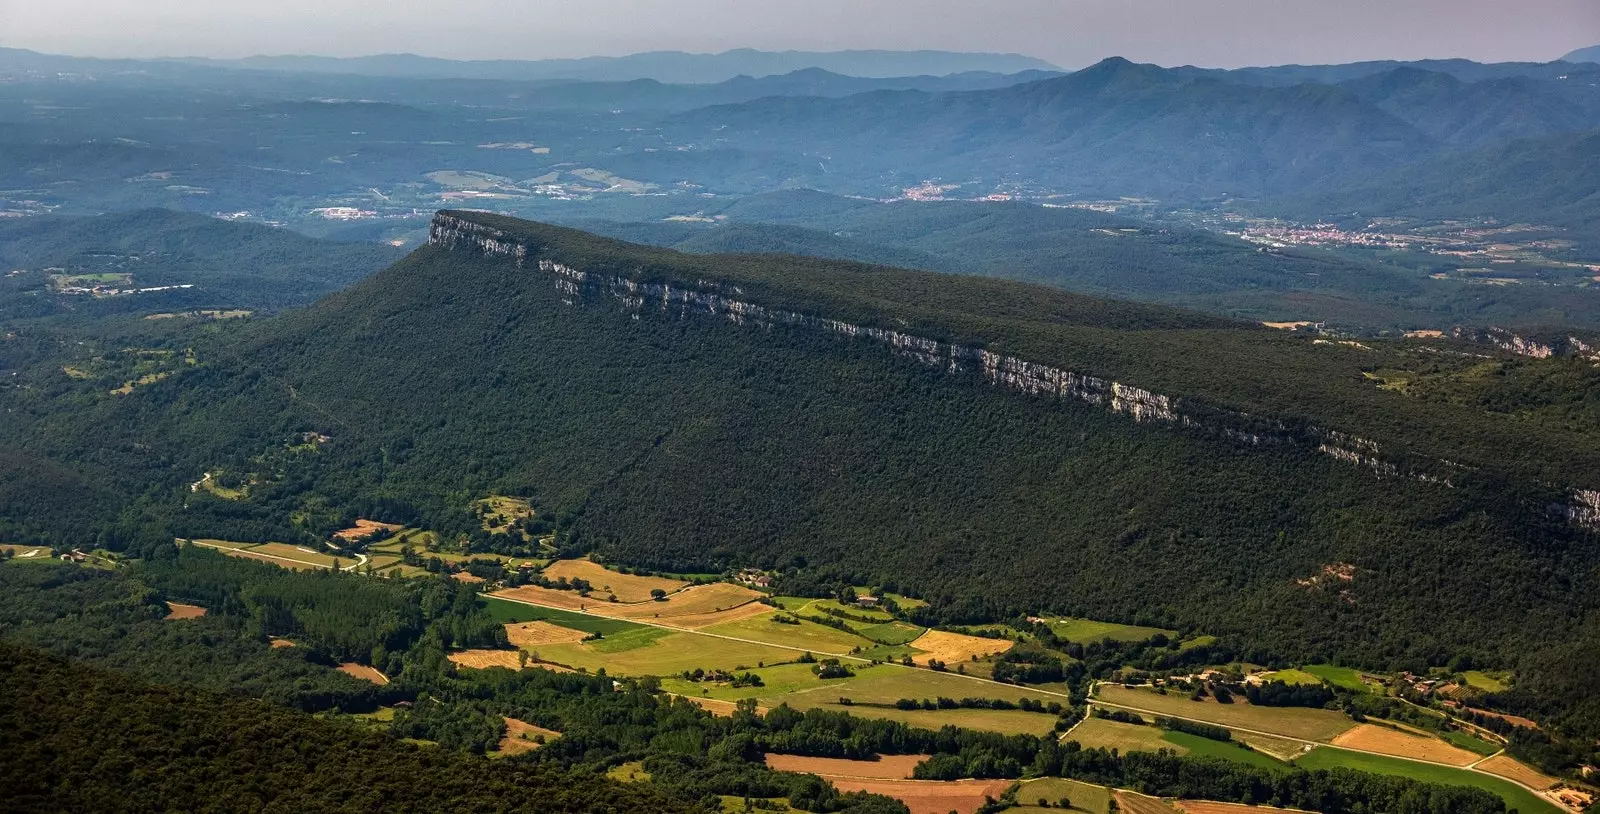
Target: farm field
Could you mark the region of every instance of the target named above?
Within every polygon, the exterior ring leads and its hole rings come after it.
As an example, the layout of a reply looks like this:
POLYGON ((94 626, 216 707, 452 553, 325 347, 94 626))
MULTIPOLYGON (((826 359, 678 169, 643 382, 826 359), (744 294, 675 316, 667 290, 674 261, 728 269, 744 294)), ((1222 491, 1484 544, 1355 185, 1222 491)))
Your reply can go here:
POLYGON ((561 733, 511 718, 505 718, 506 732, 491 756, 509 756, 534 751, 550 741, 560 737, 561 733))
POLYGON ((1326 681, 1335 686, 1356 691, 1366 691, 1368 687, 1359 671, 1352 668, 1338 667, 1331 665, 1307 665, 1300 668, 1301 671, 1326 681))
POLYGON ((1455 730, 1440 732, 1439 736, 1453 745, 1472 752, 1481 757, 1491 756, 1500 751, 1502 747, 1498 744, 1480 738, 1465 731, 1455 730))
POLYGON ((1029 734, 1042 736, 1052 732, 1057 716, 1016 710, 968 709, 923 710, 901 710, 891 707, 864 707, 860 705, 842 705, 818 693, 787 699, 791 706, 803 710, 817 708, 838 712, 845 712, 862 718, 898 721, 916 727, 936 730, 945 725, 1004 734, 1029 734))
POLYGON ((791 647, 800 647, 819 654, 847 654, 856 648, 869 649, 876 643, 853 634, 801 619, 800 624, 785 624, 774 621, 772 613, 757 616, 717 624, 702 628, 707 633, 754 640, 791 647))
POLYGON ((1134 642, 1146 640, 1159 633, 1175 638, 1178 632, 1156 628, 1095 621, 1087 619, 1069 617, 1051 620, 1047 623, 1058 637, 1074 642, 1085 643, 1096 641, 1107 641, 1134 642))
POLYGON ((544 621, 587 633, 599 633, 607 635, 642 627, 635 623, 586 615, 553 608, 541 607, 489 597, 479 599, 494 620, 502 623, 544 621))
POLYGON ((1070 800, 1072 810, 1087 812, 1091 814, 1108 814, 1112 795, 1108 788, 1062 778, 1042 778, 1021 782, 1016 799, 1024 805, 1008 810, 1030 814, 1048 811, 1063 811, 1058 805, 1062 799, 1070 800), (1034 805, 1042 798, 1048 800, 1054 808, 1046 809, 1034 805))
POLYGON ((537 651, 542 659, 575 668, 585 668, 592 671, 604 668, 610 673, 631 676, 665 676, 699 668, 731 670, 754 667, 759 663, 777 663, 791 661, 798 655, 794 652, 768 646, 708 637, 686 638, 695 634, 666 631, 656 628, 641 628, 633 631, 611 635, 599 641, 538 646, 537 651))
POLYGON ((536 647, 543 645, 580 642, 588 635, 583 631, 570 628, 544 621, 532 621, 517 623, 508 623, 504 625, 509 643, 518 648, 536 647))
POLYGON ((482 649, 452 652, 448 656, 449 660, 459 667, 475 669, 485 669, 493 667, 501 667, 517 671, 521 667, 518 655, 518 651, 482 649))
POLYGON ((1561 809, 1529 790, 1510 781, 1469 770, 1405 760, 1398 758, 1326 748, 1318 748, 1295 761, 1294 765, 1309 769, 1349 768, 1373 773, 1402 776, 1424 781, 1480 788, 1495 794, 1505 800, 1508 809, 1514 808, 1523 814, 1557 814, 1561 809))
POLYGON ((397 524, 384 523, 370 520, 356 520, 352 527, 335 532, 333 536, 342 541, 352 541, 360 539, 380 530, 395 531, 400 531, 403 527, 397 524))
POLYGON ((1139 751, 1153 752, 1165 748, 1180 754, 1187 754, 1187 749, 1163 739, 1161 730, 1154 727, 1127 723, 1093 717, 1089 717, 1077 725, 1071 732, 1069 739, 1077 741, 1086 748, 1097 748, 1116 749, 1120 752, 1139 751))
POLYGON ((869 780, 838 778, 828 778, 842 791, 865 791, 897 798, 906 804, 911 814, 946 814, 953 811, 962 814, 972 814, 990 797, 997 798, 1011 785, 1010 781, 998 780, 927 781, 905 780, 869 780))
POLYGON ((175 603, 168 601, 169 614, 164 618, 168 620, 182 620, 202 617, 207 613, 206 608, 191 604, 175 603))
POLYGON ((1282 761, 1290 761, 1314 747, 1297 740, 1269 736, 1235 732, 1234 736, 1236 740, 1246 743, 1256 750, 1282 761))
POLYGON ((643 577, 623 574, 606 568, 587 559, 575 560, 561 560, 548 564, 542 571, 547 579, 584 579, 594 587, 594 594, 603 600, 609 594, 614 594, 619 602, 626 603, 646 602, 652 599, 651 590, 660 590, 671 593, 687 587, 687 582, 657 577, 643 577))
POLYGON ((1506 755, 1500 755, 1484 761, 1476 766, 1481 770, 1516 781, 1528 786, 1541 790, 1554 787, 1559 781, 1506 755))
POLYGON ((353 662, 342 663, 338 668, 339 671, 356 678, 366 680, 375 684, 384 685, 389 683, 388 678, 376 669, 372 667, 353 662))
POLYGON ((1458 766, 1467 766, 1477 761, 1480 756, 1441 740, 1399 731, 1369 723, 1357 725, 1331 740, 1332 745, 1370 752, 1417 759, 1458 766))
POLYGON ((937 660, 953 666, 973 660, 973 656, 980 659, 1005 652, 1015 645, 1015 641, 1003 639, 992 639, 931 629, 911 642, 910 646, 921 652, 913 656, 914 663, 924 667, 932 660, 937 660))
POLYGON ((1130 814, 1173 814, 1178 810, 1165 801, 1161 799, 1124 791, 1116 791, 1114 796, 1120 810, 1130 812, 1130 814))
POLYGON ((4 544, 0 546, 0 550, 8 551, 13 555, 13 559, 24 562, 34 560, 49 560, 54 559, 48 547, 25 545, 4 544))
MULTIPOLYGON (((296 570, 304 570, 332 568, 336 558, 330 555, 283 543, 254 544, 208 539, 193 539, 187 543, 222 551, 226 554, 269 563, 296 570)), ((341 569, 352 567, 358 563, 353 557, 339 559, 341 569)))
POLYGON ((1260 676, 1263 681, 1277 681, 1292 685, 1319 685, 1323 683, 1323 678, 1313 674, 1297 669, 1287 669, 1264 674, 1260 676))
POLYGON ((688 628, 700 628, 772 612, 773 608, 754 602, 763 595, 752 590, 725 583, 714 583, 686 588, 662 602, 649 601, 633 604, 611 603, 592 595, 586 598, 572 591, 562 591, 533 586, 526 586, 498 591, 494 596, 551 607, 585 612, 614 618, 641 619, 688 628))
POLYGON ((1474 689, 1486 692, 1501 692, 1509 687, 1504 674, 1492 674, 1482 671, 1467 671, 1463 674, 1468 686, 1474 689))
POLYGON ((1159 714, 1192 719, 1230 727, 1240 727, 1288 737, 1316 741, 1328 741, 1356 725, 1340 713, 1331 710, 1288 707, 1260 707, 1247 704, 1241 699, 1231 704, 1220 704, 1210 700, 1199 702, 1189 700, 1187 696, 1174 694, 1162 695, 1149 690, 1101 684, 1096 698, 1106 703, 1140 709, 1159 714))
POLYGON ((1261 806, 1250 806, 1239 804, 1204 801, 1178 800, 1175 805, 1186 814, 1271 814, 1275 812, 1292 812, 1292 809, 1284 809, 1261 806))
POLYGON ((1183 748, 1189 755, 1217 757, 1266 769, 1287 769, 1286 763, 1261 752, 1243 748, 1235 743, 1218 741, 1187 733, 1172 731, 1162 732, 1162 739, 1173 746, 1183 748))
POLYGON ((765 757, 766 765, 776 770, 809 773, 831 777, 843 777, 892 780, 911 779, 915 766, 927 759, 928 755, 882 755, 876 760, 862 760, 810 757, 768 753, 765 757))

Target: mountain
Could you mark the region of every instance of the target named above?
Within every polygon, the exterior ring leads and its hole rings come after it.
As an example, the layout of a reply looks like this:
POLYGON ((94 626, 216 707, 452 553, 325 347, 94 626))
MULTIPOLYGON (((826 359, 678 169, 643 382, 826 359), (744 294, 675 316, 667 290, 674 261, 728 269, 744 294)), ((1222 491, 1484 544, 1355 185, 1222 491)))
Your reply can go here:
POLYGON ((263 70, 326 73, 346 73, 385 77, 526 80, 551 79, 599 81, 621 81, 646 78, 668 83, 715 83, 743 75, 758 77, 781 74, 812 68, 858 77, 939 76, 971 72, 1014 73, 1033 70, 1056 71, 1055 65, 1023 55, 932 51, 859 50, 830 52, 785 51, 777 52, 737 49, 715 54, 693 54, 675 51, 648 52, 618 57, 590 57, 573 59, 460 61, 402 54, 347 58, 304 56, 259 56, 235 60, 180 60, 185 63, 263 70))
POLYGON ((1445 74, 1465 82, 1521 77, 1545 80, 1554 80, 1572 74, 1574 66, 1563 62, 1537 63, 1528 62, 1482 63, 1464 59, 1433 59, 1410 61, 1381 60, 1329 65, 1288 65, 1223 69, 1207 69, 1185 66, 1173 69, 1189 75, 1203 75, 1246 84, 1267 85, 1289 85, 1309 83, 1336 84, 1401 69, 1411 69, 1445 74))
POLYGON ((1561 61, 1571 63, 1600 63, 1600 45, 1588 47, 1575 50, 1563 56, 1561 61))
POLYGON ((1505 222, 1568 227, 1572 237, 1586 242, 1600 239, 1593 214, 1600 205, 1600 130, 1525 139, 1472 152, 1446 155, 1392 172, 1376 174, 1297 199, 1289 208, 1299 212, 1405 215, 1427 218, 1496 217, 1505 222))
POLYGON ((1504 143, 1512 139, 1582 131, 1600 127, 1600 83, 1573 82, 1514 77, 1465 82, 1446 73, 1403 67, 1340 84, 1358 97, 1407 122, 1432 137, 1452 146, 1473 147, 1504 143))
POLYGON ((101 314, 216 309, 272 310, 309 303, 393 262, 403 253, 395 247, 370 243, 344 243, 314 239, 284 229, 157 209, 90 217, 53 216, 0 220, 0 266, 14 273, 0 280, 0 317, 76 312, 101 314), (69 295, 41 296, 56 286, 52 276, 81 276, 82 282, 64 281, 83 288, 102 283, 107 288, 136 293, 113 296, 69 295))
MULTIPOLYGON (((794 254, 1043 283, 1079 293, 1182 306, 1250 320, 1325 322, 1348 329, 1397 331, 1464 324, 1521 327, 1600 327, 1600 292, 1573 286, 1486 286, 1457 281, 1428 279, 1428 270, 1404 269, 1348 255, 1307 248, 1269 249, 1228 235, 1080 209, 1046 207, 1018 202, 873 202, 797 190, 746 197, 724 207, 703 210, 716 222, 627 222, 574 219, 566 223, 613 237, 695 253, 757 252, 794 254)), ((1313 208, 1302 213, 1312 219, 1332 213, 1313 208)))
MULTIPOLYGON (((0 398, 28 418, 0 426, 0 535, 21 541, 93 534, 113 549, 147 538, 306 539, 375 499, 416 517, 457 517, 480 494, 530 494, 557 516, 563 549, 681 573, 754 565, 800 569, 807 579, 890 585, 930 600, 929 618, 953 622, 1006 618, 1021 612, 1086 613, 1222 634, 1254 656, 1421 668, 1465 654, 1483 663, 1531 668, 1579 643, 1593 654, 1597 564, 1582 494, 1597 466, 1594 419, 1519 402, 1512 422, 1496 401, 1470 398, 1483 359, 1424 353, 1402 343, 1338 344, 1175 309, 1103 300, 1012 282, 789 257, 679 254, 494 216, 454 212, 436 218, 432 246, 320 303, 196 343, 200 364, 117 397, 74 389, 54 371, 30 372, 0 398), (1364 372, 1409 370, 1441 389, 1430 399, 1379 388, 1364 372), (232 499, 197 494, 190 482, 217 468, 236 470, 250 491, 232 499), (281 451, 308 431, 330 439, 313 452, 281 451)), ((1582 359, 1521 360, 1498 358, 1511 382, 1537 370, 1588 382, 1596 375, 1582 359)))
POLYGON ((1316 85, 1275 88, 1248 87, 1113 58, 1067 76, 995 90, 964 93, 879 92, 840 99, 798 98, 770 99, 691 112, 674 120, 676 134, 754 150, 797 152, 818 158, 819 168, 794 182, 829 189, 840 184, 910 186, 936 176, 995 183, 1028 166, 1027 183, 1091 194, 1179 197, 1252 194, 1304 184, 1358 169, 1399 165, 1429 152, 1434 141, 1413 127, 1340 88, 1316 85))

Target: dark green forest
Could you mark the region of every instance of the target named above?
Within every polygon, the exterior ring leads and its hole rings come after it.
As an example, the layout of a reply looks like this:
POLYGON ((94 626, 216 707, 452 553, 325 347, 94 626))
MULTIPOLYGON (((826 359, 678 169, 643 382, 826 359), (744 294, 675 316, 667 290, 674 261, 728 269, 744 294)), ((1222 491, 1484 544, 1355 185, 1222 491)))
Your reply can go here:
POLYGON ((1453 487, 1375 474, 1294 444, 1245 445, 1203 430, 1144 425, 1091 407, 1023 397, 894 357, 877 346, 784 327, 761 329, 646 309, 635 318, 602 291, 570 306, 549 276, 505 262, 429 249, 321 304, 200 345, 202 365, 122 398, 78 396, 65 381, 5 396, 20 420, 1 430, 0 534, 12 539, 150 553, 178 536, 315 543, 358 514, 450 530, 469 524, 468 501, 489 494, 523 494, 554 513, 559 546, 667 571, 702 572, 749 565, 790 569, 806 579, 892 586, 932 601, 931 620, 982 623, 1040 610, 1222 634, 1249 660, 1296 659, 1418 670, 1462 658, 1519 671, 1512 705, 1578 731, 1600 731, 1600 704, 1578 667, 1600 644, 1593 537, 1548 508, 1595 469, 1592 423, 1561 412, 1509 419, 1467 399, 1421 400, 1377 388, 1361 369, 1403 352, 1327 346, 1191 312, 1096 300, 1014 283, 787 258, 698 257, 641 249, 569 231, 494 220, 518 230, 539 256, 646 281, 716 279, 760 303, 970 342, 1173 394, 1202 418, 1241 409, 1268 425, 1334 427, 1372 439, 1394 460, 1451 459, 1453 487), (188 486, 216 468, 250 476, 249 496, 231 501, 188 486), (1349 584, 1323 580, 1325 566, 1354 565, 1349 584), (332 440, 311 450, 297 446, 311 430, 332 440))

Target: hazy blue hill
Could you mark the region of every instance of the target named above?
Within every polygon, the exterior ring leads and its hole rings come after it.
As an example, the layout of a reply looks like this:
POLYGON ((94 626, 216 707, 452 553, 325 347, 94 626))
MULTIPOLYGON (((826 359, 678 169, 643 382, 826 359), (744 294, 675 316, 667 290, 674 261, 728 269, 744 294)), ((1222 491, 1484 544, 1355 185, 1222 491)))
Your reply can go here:
POLYGON ((648 78, 671 83, 713 83, 741 76, 768 76, 813 68, 862 77, 935 76, 980 71, 1008 74, 1032 70, 1056 71, 1055 65, 1022 55, 926 51, 854 51, 820 52, 794 51, 772 52, 749 49, 737 49, 715 54, 693 54, 675 51, 648 52, 619 57, 592 57, 573 59, 460 61, 403 54, 348 58, 297 56, 261 56, 235 60, 191 60, 187 62, 267 70, 328 73, 348 73, 405 78, 550 79, 612 81, 648 78))
POLYGON ((342 243, 313 239, 290 231, 257 224, 224 221, 204 216, 156 209, 92 217, 42 217, 0 221, 0 268, 30 270, 28 275, 0 280, 0 316, 15 316, 16 309, 26 307, 34 315, 52 314, 55 309, 100 312, 155 311, 189 308, 274 309, 305 304, 341 288, 393 262, 403 253, 398 248, 370 243, 342 243), (134 287, 193 285, 190 289, 95 300, 83 297, 54 300, 37 295, 46 283, 44 268, 59 267, 70 273, 132 273, 134 287))
POLYGON ((1562 57, 1562 61, 1572 63, 1600 63, 1600 45, 1578 49, 1571 52, 1562 57))
POLYGON ((1410 215, 1429 218, 1491 216, 1510 222, 1528 222, 1571 226, 1582 238, 1595 238, 1600 211, 1600 130, 1527 139, 1476 151, 1440 157, 1309 198, 1324 212, 1354 212, 1410 215))
POLYGON ((947 174, 961 179, 979 173, 997 176, 1024 165, 1038 181, 1081 191, 1175 197, 1249 193, 1314 182, 1328 176, 1366 168, 1396 165, 1429 151, 1434 141, 1410 126, 1339 88, 1311 85, 1282 88, 1253 88, 1206 78, 1190 78, 1156 67, 1112 59, 1067 76, 997 90, 962 93, 879 92, 838 99, 801 98, 771 99, 692 112, 675 120, 686 134, 701 132, 749 149, 785 149, 825 157, 828 164, 804 180, 818 186, 841 183, 831 176, 890 184, 947 174))
POLYGON ((1526 77, 1542 79, 1554 79, 1573 73, 1573 66, 1559 62, 1541 63, 1524 62, 1482 63, 1464 59, 1434 59, 1410 61, 1383 60, 1327 65, 1291 65, 1250 67, 1234 69, 1211 69, 1186 66, 1174 69, 1187 74, 1210 76, 1240 83, 1263 85, 1287 85, 1308 83, 1337 84, 1403 68, 1407 68, 1445 74, 1467 82, 1513 77, 1526 77))
POLYGON ((1465 82, 1447 74, 1410 67, 1403 67, 1343 83, 1342 87, 1445 143, 1467 147, 1488 145, 1519 138, 1600 128, 1600 88, 1593 84, 1514 77, 1465 82))

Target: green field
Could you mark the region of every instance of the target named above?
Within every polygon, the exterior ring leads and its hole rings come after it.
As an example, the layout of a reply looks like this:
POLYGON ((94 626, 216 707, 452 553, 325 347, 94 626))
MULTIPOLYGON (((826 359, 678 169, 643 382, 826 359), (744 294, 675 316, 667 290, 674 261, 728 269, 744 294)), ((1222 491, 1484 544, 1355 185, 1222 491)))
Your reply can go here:
POLYGON ((1105 787, 1061 778, 1041 778, 1020 783, 1016 798, 1022 805, 1007 810, 1013 812, 1041 812, 1048 811, 1059 812, 1064 810, 1058 807, 1060 800, 1069 799, 1073 810, 1091 812, 1091 814, 1110 814, 1111 791, 1105 787), (1042 798, 1048 800, 1054 808, 1046 809, 1034 805, 1042 798))
POLYGON ((1187 733, 1172 731, 1162 733, 1162 739, 1171 744, 1182 747, 1191 755, 1217 757, 1254 766, 1259 768, 1276 769, 1287 769, 1287 764, 1263 753, 1242 747, 1234 743, 1218 741, 1187 733))
POLYGON ((651 632, 634 639, 632 634, 619 634, 616 638, 626 642, 620 651, 609 633, 608 638, 593 642, 547 644, 536 647, 541 659, 575 668, 580 667, 593 671, 603 668, 610 673, 629 676, 667 676, 694 669, 739 671, 756 668, 759 663, 775 664, 794 660, 799 655, 794 652, 759 644, 734 641, 682 632, 664 631, 647 627, 651 632))
POLYGON ((1492 674, 1481 671, 1465 671, 1464 677, 1469 687, 1486 692, 1500 692, 1508 688, 1507 677, 1503 674, 1492 674))
POLYGON ((1230 727, 1238 727, 1305 740, 1326 741, 1353 727, 1354 723, 1340 713, 1331 710, 1290 707, 1261 707, 1248 705, 1241 699, 1229 704, 1220 704, 1210 700, 1198 702, 1189 700, 1188 695, 1174 694, 1162 695, 1148 690, 1101 684, 1097 698, 1108 703, 1137 708, 1155 713, 1198 720, 1230 727))
POLYGON ((1292 685, 1319 685, 1323 683, 1324 678, 1305 671, 1293 669, 1286 669, 1262 675, 1262 679, 1266 681, 1278 681, 1292 685))
POLYGON ((1326 681, 1335 686, 1356 691, 1368 691, 1368 686, 1361 680, 1361 673, 1353 668, 1341 667, 1330 665, 1307 665, 1302 667, 1301 671, 1326 681))
POLYGON ((1050 621, 1049 625, 1058 637, 1075 642, 1083 643, 1106 640, 1130 642, 1143 641, 1159 633, 1172 637, 1178 636, 1176 631, 1140 626, 1102 622, 1079 618, 1063 618, 1050 621))
POLYGON ((1298 766, 1309 769, 1349 768, 1374 773, 1408 777, 1421 781, 1480 788, 1500 796, 1506 803, 1508 809, 1515 809, 1522 814, 1561 814, 1561 810, 1520 785, 1473 771, 1333 748, 1318 748, 1293 762, 1298 766))
POLYGON ((530 605, 491 597, 482 597, 479 601, 495 621, 503 624, 536 621, 546 621, 576 630, 608 636, 632 630, 647 628, 643 625, 623 620, 601 618, 564 610, 530 605))
POLYGON ((1493 743, 1465 732, 1457 730, 1446 730, 1438 733, 1440 737, 1452 744, 1483 756, 1491 756, 1503 748, 1498 744, 1493 743))
POLYGON ((817 653, 846 654, 857 648, 866 649, 873 647, 874 642, 849 632, 803 620, 798 624, 782 624, 773 620, 773 613, 715 625, 703 629, 706 633, 755 640, 790 647, 807 649, 817 653))
POLYGON ((660 639, 673 635, 671 631, 649 626, 637 626, 631 629, 611 634, 602 634, 603 638, 586 644, 591 651, 598 654, 616 654, 650 646, 660 639))
POLYGON ((1165 749, 1181 754, 1187 753, 1187 747, 1164 739, 1162 730, 1151 726, 1132 724, 1093 717, 1084 720, 1071 730, 1070 739, 1077 741, 1086 748, 1116 749, 1120 752, 1139 751, 1153 752, 1165 749))

